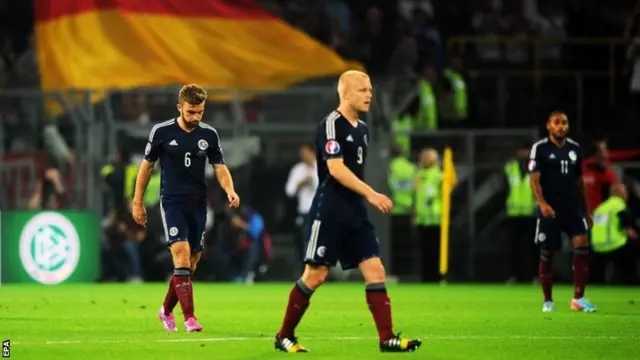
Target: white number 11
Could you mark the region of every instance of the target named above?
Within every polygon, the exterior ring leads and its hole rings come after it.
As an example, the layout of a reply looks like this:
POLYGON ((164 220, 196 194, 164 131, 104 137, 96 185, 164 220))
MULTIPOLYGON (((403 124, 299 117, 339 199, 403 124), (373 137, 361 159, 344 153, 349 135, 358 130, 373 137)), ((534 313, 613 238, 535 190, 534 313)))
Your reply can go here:
POLYGON ((562 160, 560 161, 561 169, 561 173, 564 174, 568 174, 568 161, 566 160, 562 160))

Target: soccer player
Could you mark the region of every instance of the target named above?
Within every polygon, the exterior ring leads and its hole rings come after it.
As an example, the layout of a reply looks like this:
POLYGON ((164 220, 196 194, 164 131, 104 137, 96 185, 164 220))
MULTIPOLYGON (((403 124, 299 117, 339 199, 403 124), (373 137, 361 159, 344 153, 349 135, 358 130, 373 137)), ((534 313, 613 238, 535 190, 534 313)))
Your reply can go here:
POLYGON ((179 301, 183 312, 186 332, 198 332, 203 330, 195 318, 191 275, 196 269, 205 238, 206 209, 206 195, 205 174, 206 158, 213 165, 217 179, 226 193, 231 207, 238 207, 240 200, 234 189, 232 177, 224 161, 219 135, 214 128, 201 122, 205 107, 206 91, 198 85, 192 84, 183 87, 179 93, 179 102, 177 106, 180 116, 156 125, 152 128, 145 150, 145 154, 137 176, 134 198, 132 204, 132 214, 137 223, 144 226, 147 222, 143 199, 155 161, 160 159, 161 177, 161 196, 160 207, 166 240, 173 259, 174 270, 164 302, 158 315, 166 331, 177 331, 173 309, 179 301))
POLYGON ((564 113, 557 111, 551 114, 546 123, 549 136, 537 142, 531 148, 528 167, 531 174, 530 179, 532 188, 538 203, 535 242, 540 249, 539 275, 544 297, 543 312, 555 311, 552 295, 553 275, 552 262, 554 252, 561 245, 561 233, 566 234, 571 240, 574 250, 573 260, 574 282, 574 295, 569 307, 578 311, 595 312, 597 308, 584 298, 585 287, 588 279, 590 249, 587 233, 592 223, 592 219, 587 207, 587 197, 582 176, 582 164, 583 158, 579 144, 566 136, 569 129, 568 118, 564 113))
POLYGON ((359 112, 369 111, 372 95, 372 85, 367 74, 357 71, 347 71, 341 75, 337 87, 340 100, 340 106, 323 120, 317 130, 315 142, 319 184, 308 217, 308 244, 306 252, 304 273, 291 290, 282 326, 275 337, 275 349, 290 353, 307 351, 297 340, 294 331, 310 303, 310 298, 326 279, 330 268, 340 262, 344 270, 359 267, 365 279, 366 300, 378 330, 380 351, 399 352, 413 351, 421 345, 421 340, 406 340, 393 332, 390 302, 385 285, 385 271, 381 261, 378 240, 368 218, 363 198, 383 213, 388 213, 392 207, 392 201, 386 196, 377 192, 363 181, 364 168, 368 150, 368 128, 358 117, 359 112))

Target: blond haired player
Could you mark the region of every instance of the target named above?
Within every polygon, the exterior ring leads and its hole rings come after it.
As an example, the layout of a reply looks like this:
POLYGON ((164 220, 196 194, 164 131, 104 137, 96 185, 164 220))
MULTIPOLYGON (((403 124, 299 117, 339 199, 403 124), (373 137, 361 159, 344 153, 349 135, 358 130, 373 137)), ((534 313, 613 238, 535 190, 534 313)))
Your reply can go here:
POLYGON ((358 117, 360 112, 368 112, 372 98, 372 86, 368 75, 359 71, 347 71, 341 75, 338 84, 340 106, 323 120, 317 130, 315 142, 319 184, 307 220, 308 246, 304 260, 306 264, 303 275, 292 288, 282 326, 275 338, 275 348, 285 352, 308 352, 297 340, 294 331, 310 303, 310 299, 316 289, 324 283, 331 267, 339 261, 344 269, 359 268, 365 279, 366 302, 372 314, 379 336, 379 349, 385 352, 402 352, 415 351, 421 344, 421 340, 406 340, 393 332, 390 301, 385 286, 385 271, 381 261, 378 241, 367 215, 364 199, 385 214, 392 209, 392 201, 386 196, 377 192, 364 182, 364 167, 368 151, 368 128, 358 117))

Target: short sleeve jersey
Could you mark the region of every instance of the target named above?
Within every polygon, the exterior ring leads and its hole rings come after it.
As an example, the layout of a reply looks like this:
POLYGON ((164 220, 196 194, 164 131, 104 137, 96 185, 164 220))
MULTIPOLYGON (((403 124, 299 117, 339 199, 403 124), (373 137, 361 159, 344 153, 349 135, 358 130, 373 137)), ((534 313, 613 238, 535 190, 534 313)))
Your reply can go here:
POLYGON ((144 158, 148 161, 153 162, 160 160, 161 174, 161 196, 163 200, 179 200, 185 198, 205 200, 206 195, 205 170, 207 161, 212 164, 224 164, 224 159, 219 137, 217 131, 212 127, 203 123, 190 132, 183 130, 178 124, 177 119, 172 119, 156 125, 151 130, 145 150, 144 158))
POLYGON ((359 179, 364 180, 364 170, 368 149, 369 132, 365 123, 359 120, 355 126, 351 123, 337 111, 333 111, 322 121, 317 130, 315 142, 316 148, 317 171, 319 182, 318 193, 338 201, 345 201, 358 206, 364 208, 364 201, 359 194, 347 188, 330 175, 327 163, 329 159, 341 158, 348 169, 354 173, 359 179))
POLYGON ((556 211, 565 209, 569 211, 572 207, 576 207, 581 211, 581 195, 579 192, 578 183, 582 177, 582 164, 583 158, 579 144, 571 139, 567 138, 563 146, 558 146, 546 138, 535 143, 531 148, 528 169, 531 172, 540 172, 540 184, 544 198, 556 211))

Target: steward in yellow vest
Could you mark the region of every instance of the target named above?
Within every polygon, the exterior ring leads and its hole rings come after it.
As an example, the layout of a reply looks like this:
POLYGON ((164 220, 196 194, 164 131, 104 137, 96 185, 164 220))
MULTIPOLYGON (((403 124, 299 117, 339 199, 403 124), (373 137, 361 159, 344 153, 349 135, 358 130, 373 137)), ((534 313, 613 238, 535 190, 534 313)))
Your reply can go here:
POLYGON ((388 182, 393 201, 393 207, 391 211, 391 240, 393 245, 391 246, 392 270, 394 274, 405 275, 410 275, 415 271, 411 262, 413 255, 405 250, 414 246, 412 239, 413 235, 412 218, 412 211, 414 191, 413 187, 415 178, 416 168, 414 164, 407 158, 400 146, 396 146, 391 149, 393 157, 389 165, 388 182))
POLYGON ((440 229, 442 205, 442 186, 443 174, 438 161, 438 153, 433 149, 425 149, 420 153, 419 160, 419 167, 417 171, 415 182, 414 223, 416 227, 417 241, 421 250, 421 259, 420 264, 422 281, 429 282, 436 282, 440 281, 439 265, 440 243, 440 229))
POLYGON ((435 89, 438 79, 438 75, 435 69, 430 66, 426 66, 422 72, 422 78, 418 81, 419 106, 417 118, 413 129, 426 130, 438 130, 438 104, 435 89))
POLYGON ((521 160, 513 160, 505 163, 504 170, 508 185, 508 193, 506 203, 506 213, 508 217, 531 217, 535 214, 536 201, 530 183, 530 177, 526 168, 526 162, 521 160))
POLYGON ((451 58, 449 65, 444 72, 444 76, 451 84, 453 95, 453 103, 456 116, 456 120, 463 120, 468 118, 468 96, 466 82, 462 74, 462 68, 463 66, 461 57, 455 56, 451 58))
POLYGON ((392 196, 393 203, 392 214, 410 215, 412 209, 414 193, 413 189, 414 185, 416 170, 416 166, 404 156, 400 149, 396 147, 392 149, 392 159, 390 163, 389 170, 388 181, 392 196))
POLYGON ((634 217, 629 211, 626 203, 628 198, 627 191, 623 184, 616 184, 611 187, 611 196, 594 210, 594 222, 591 231, 591 246, 594 253, 591 269, 591 278, 596 282, 604 282, 609 283, 614 282, 607 278, 607 269, 610 262, 614 264, 614 279, 619 280, 615 282, 629 285, 636 284, 640 281, 637 277, 637 257, 635 249, 629 243, 629 239, 638 240, 637 229, 634 217))
POLYGON ((509 238, 508 258, 511 260, 509 266, 508 283, 532 281, 536 277, 537 259, 534 255, 537 251, 534 242, 529 237, 535 233, 536 222, 535 217, 536 201, 530 183, 530 176, 527 169, 527 162, 529 155, 529 143, 519 147, 513 160, 506 162, 503 169, 505 177, 506 191, 505 211, 506 215, 505 227, 509 238))
POLYGON ((400 115, 394 120, 392 124, 394 141, 404 157, 409 157, 411 153, 411 132, 413 129, 414 118, 410 113, 406 112, 400 115))
POLYGON ((604 202, 597 207, 594 212, 594 223, 591 232, 591 246, 595 253, 609 253, 624 247, 627 243, 629 237, 635 237, 636 235, 633 229, 634 220, 628 211, 626 202, 627 196, 627 192, 623 185, 614 185, 612 188, 612 195, 604 202))

